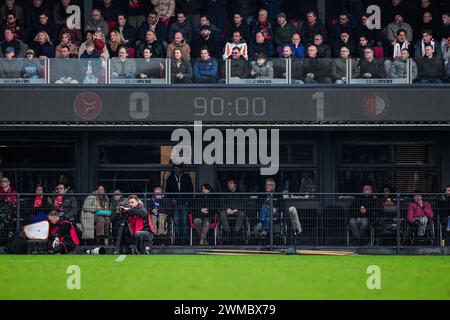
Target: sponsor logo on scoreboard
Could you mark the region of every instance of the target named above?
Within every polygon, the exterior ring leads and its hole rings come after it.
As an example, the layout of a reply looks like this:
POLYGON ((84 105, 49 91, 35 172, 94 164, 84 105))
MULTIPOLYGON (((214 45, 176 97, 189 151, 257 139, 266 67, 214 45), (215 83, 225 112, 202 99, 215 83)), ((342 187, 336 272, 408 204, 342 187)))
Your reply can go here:
POLYGON ((388 98, 384 95, 380 93, 375 93, 367 95, 363 100, 362 105, 363 111, 366 116, 371 119, 381 119, 385 117, 388 113, 390 109, 390 103, 388 98))
POLYGON ((86 120, 93 120, 99 116, 102 111, 103 107, 101 98, 95 93, 87 91, 80 94, 75 98, 74 104, 74 108, 75 112, 81 119, 86 120))

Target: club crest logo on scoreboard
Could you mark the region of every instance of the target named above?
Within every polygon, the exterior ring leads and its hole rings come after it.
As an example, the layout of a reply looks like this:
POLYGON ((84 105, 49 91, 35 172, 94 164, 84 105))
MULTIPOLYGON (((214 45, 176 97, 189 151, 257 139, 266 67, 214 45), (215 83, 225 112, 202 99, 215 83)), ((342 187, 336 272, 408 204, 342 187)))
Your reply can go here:
POLYGON ((385 117, 389 113, 390 107, 390 102, 388 98, 384 94, 378 93, 373 93, 365 96, 362 102, 362 108, 364 113, 368 118, 373 119, 381 119, 385 117))
POLYGON ((74 108, 75 112, 81 119, 86 120, 93 120, 99 116, 102 111, 103 107, 101 98, 95 93, 87 91, 80 94, 75 98, 74 104, 74 108))

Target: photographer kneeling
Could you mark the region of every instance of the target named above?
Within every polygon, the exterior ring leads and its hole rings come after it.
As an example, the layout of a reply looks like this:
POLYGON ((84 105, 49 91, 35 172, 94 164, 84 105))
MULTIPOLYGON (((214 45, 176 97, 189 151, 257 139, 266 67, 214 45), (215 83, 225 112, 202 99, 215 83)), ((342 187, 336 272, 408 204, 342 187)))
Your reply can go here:
POLYGON ((75 250, 76 246, 79 245, 79 238, 73 223, 72 222, 61 217, 59 211, 53 210, 48 214, 48 218, 51 225, 50 235, 49 240, 49 254, 66 254, 75 250))
POLYGON ((135 194, 128 197, 128 205, 119 207, 120 212, 128 215, 128 221, 131 234, 135 239, 136 243, 137 251, 141 254, 149 254, 151 250, 151 240, 154 229, 152 224, 150 215, 144 205, 135 194))

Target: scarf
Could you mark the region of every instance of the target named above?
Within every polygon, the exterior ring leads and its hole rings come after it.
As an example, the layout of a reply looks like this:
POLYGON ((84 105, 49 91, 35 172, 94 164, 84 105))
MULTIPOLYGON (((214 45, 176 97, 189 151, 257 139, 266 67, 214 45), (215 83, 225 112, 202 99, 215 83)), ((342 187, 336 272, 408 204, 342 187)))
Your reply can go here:
MULTIPOLYGON (((425 56, 425 44, 423 39, 421 42, 422 56, 425 56)), ((436 51, 435 42, 434 40, 431 40, 431 43, 430 43, 434 50, 435 51, 436 51)))
POLYGON ((393 58, 396 58, 401 56, 401 51, 404 49, 408 49, 409 47, 409 45, 407 41, 406 41, 402 43, 396 42, 394 46, 393 54, 393 58))

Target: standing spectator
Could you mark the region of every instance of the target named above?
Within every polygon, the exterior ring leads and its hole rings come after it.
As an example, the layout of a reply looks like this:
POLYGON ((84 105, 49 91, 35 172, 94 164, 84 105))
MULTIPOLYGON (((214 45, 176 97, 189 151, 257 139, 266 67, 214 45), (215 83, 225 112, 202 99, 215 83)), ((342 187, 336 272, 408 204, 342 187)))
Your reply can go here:
POLYGON ((404 21, 404 19, 402 15, 401 14, 397 14, 394 21, 390 23, 387 27, 386 34, 387 43, 392 43, 397 40, 396 39, 398 30, 404 30, 406 34, 408 42, 412 42, 413 38, 413 30, 411 26, 411 25, 404 21))
POLYGON ((111 212, 107 195, 105 195, 105 186, 99 185, 95 191, 85 199, 81 212, 81 222, 83 229, 82 238, 86 240, 92 240, 95 236, 98 245, 108 245, 109 229, 111 212))
POLYGON ((364 58, 360 60, 359 66, 360 68, 360 74, 362 78, 369 79, 373 79, 384 78, 385 76, 383 62, 380 60, 374 58, 374 52, 373 48, 366 48, 364 51, 364 58))
POLYGON ((77 60, 72 58, 70 52, 70 48, 67 46, 62 46, 60 50, 60 55, 59 59, 55 59, 51 65, 52 70, 50 79, 51 83, 60 84, 78 84, 80 81, 80 73, 79 64, 77 60))
POLYGON ((14 49, 13 47, 8 47, 4 50, 3 54, 5 58, 0 60, 0 79, 15 79, 20 78, 21 74, 22 67, 22 63, 21 60, 15 58, 15 54, 14 49))
POLYGON ((119 57, 111 59, 111 76, 116 79, 136 79, 136 65, 134 60, 128 58, 128 51, 126 47, 119 47, 119 57))
POLYGON ((17 20, 14 14, 15 13, 9 13, 6 20, 2 23, 0 32, 3 34, 5 29, 9 29, 14 31, 14 38, 19 40, 23 38, 24 31, 23 27, 17 20))
POLYGON ((212 192, 212 187, 208 184, 204 184, 201 189, 202 194, 197 202, 197 206, 193 211, 193 222, 195 226, 195 230, 200 238, 199 246, 208 245, 207 237, 211 222, 214 218, 215 210, 214 206, 214 202, 208 194, 212 192))
POLYGON ((109 35, 109 38, 106 47, 108 51, 110 59, 111 58, 118 57, 118 51, 120 47, 124 45, 122 42, 122 39, 118 31, 114 30, 112 30, 109 35))
POLYGON ((353 24, 349 19, 349 17, 347 13, 341 13, 339 16, 338 23, 334 26, 333 31, 333 37, 332 41, 335 42, 339 41, 341 37, 342 32, 346 32, 349 36, 350 40, 354 42, 355 41, 357 36, 357 32, 356 28, 353 24))
POLYGON ((94 6, 96 8, 100 10, 101 14, 105 21, 109 24, 115 24, 118 18, 118 16, 120 12, 120 8, 116 1, 110 0, 102 0, 98 5, 94 6))
POLYGON ((228 23, 228 6, 230 2, 230 0, 206 0, 206 12, 207 16, 211 18, 211 23, 216 26, 221 30, 224 30, 225 25, 228 23))
POLYGON ((42 31, 46 32, 48 35, 52 43, 57 43, 58 38, 59 34, 59 27, 52 22, 49 18, 49 13, 44 11, 40 14, 39 19, 39 24, 34 26, 32 33, 31 31, 32 38, 35 38, 38 33, 42 31))
POLYGON ((430 30, 423 30, 422 33, 422 39, 421 39, 416 43, 415 50, 415 58, 420 58, 425 56, 426 54, 425 49, 427 45, 431 45, 436 56, 438 60, 442 60, 442 49, 440 43, 436 42, 433 37, 432 31, 430 30))
POLYGON ((257 0, 231 0, 231 8, 233 13, 235 13, 239 12, 246 22, 249 24, 253 22, 258 8, 257 4, 257 0))
POLYGON ((25 52, 28 48, 29 47, 20 40, 14 38, 14 34, 13 30, 9 29, 6 29, 3 34, 4 34, 4 39, 0 44, 0 54, 3 55, 4 50, 9 47, 15 48, 14 49, 15 55, 17 58, 21 58, 25 56, 25 52))
POLYGON ((249 59, 256 59, 259 54, 262 53, 267 57, 273 57, 275 53, 275 50, 271 42, 272 41, 266 41, 262 33, 258 32, 253 40, 250 44, 249 51, 249 59))
POLYGON ((358 244, 360 244, 359 242, 364 239, 367 230, 370 225, 371 220, 375 218, 378 214, 379 207, 377 198, 373 194, 373 189, 371 185, 367 184, 362 187, 362 194, 364 195, 357 196, 353 202, 348 214, 349 218, 349 228, 352 235, 358 244))
MULTIPOLYGON (((192 27, 191 23, 187 19, 186 14, 183 12, 178 12, 176 15, 177 18, 175 22, 170 26, 168 40, 172 41, 176 33, 178 32, 182 33, 183 37, 187 43, 190 43, 193 38, 192 32, 192 27)), ((198 26, 198 21, 197 24, 198 26)))
POLYGON ((257 58, 256 61, 252 61, 251 64, 251 76, 257 79, 273 79, 274 77, 274 70, 273 63, 266 58, 264 54, 260 53, 257 58))
POLYGON ((138 78, 143 79, 150 79, 154 78, 158 79, 164 78, 164 65, 162 64, 163 60, 158 58, 153 58, 152 48, 147 48, 143 50, 143 55, 142 59, 137 60, 137 72, 138 78))
POLYGON ((317 16, 314 11, 309 11, 306 16, 306 21, 302 24, 301 31, 301 37, 305 45, 306 44, 310 44, 314 42, 314 37, 318 34, 322 36, 324 42, 326 42, 327 36, 325 27, 317 16))
POLYGON ((57 196, 53 198, 49 197, 48 202, 52 209, 58 211, 59 215, 73 223, 75 222, 78 214, 78 203, 76 198, 68 193, 69 189, 68 185, 64 184, 59 184, 56 188, 57 196))
MULTIPOLYGON (((190 26, 195 29, 198 25, 199 24, 200 16, 201 13, 204 8, 204 0, 176 0, 176 9, 178 12, 182 12, 185 14, 190 26)), ((190 38, 186 41, 190 42, 190 38)), ((178 19, 178 14, 177 16, 177 21, 178 19)), ((171 39, 171 37, 168 38, 171 39)))
POLYGON ((120 224, 125 222, 126 216, 121 212, 119 208, 127 205, 127 199, 124 199, 124 198, 121 191, 119 190, 115 190, 113 194, 112 198, 110 201, 110 207, 112 212, 111 219, 111 223, 112 227, 111 232, 111 237, 112 241, 117 241, 118 239, 119 228, 120 224))
MULTIPOLYGON (((408 60, 410 57, 409 50, 407 49, 402 49, 400 58, 396 58, 396 59, 392 64, 389 71, 389 78, 398 79, 405 79, 407 78, 408 66, 408 60)), ((411 66, 411 78, 414 82, 418 76, 418 68, 416 62, 412 60, 410 60, 411 66)))
POLYGON ((235 179, 228 179, 227 184, 227 193, 223 197, 223 202, 221 207, 220 216, 220 223, 224 231, 224 238, 231 238, 238 234, 242 228, 244 224, 246 216, 241 199, 240 190, 239 192, 237 188, 237 184, 235 179), (232 230, 230 227, 230 222, 234 220, 234 227, 232 230))
POLYGON ((242 36, 242 41, 247 43, 251 41, 251 32, 249 27, 247 23, 244 19, 241 13, 237 12, 236 11, 233 15, 233 20, 228 27, 226 32, 225 33, 225 41, 229 41, 232 39, 234 32, 239 31, 241 36, 242 36))
POLYGON ((70 0, 61 0, 54 6, 53 13, 53 20, 55 24, 56 25, 60 28, 66 25, 67 21, 67 19, 70 15, 71 14, 67 13, 68 6, 72 5, 70 0))
POLYGON ((152 10, 152 6, 150 0, 129 0, 127 1, 121 1, 123 5, 123 10, 127 14, 129 23, 133 28, 137 29, 145 20, 145 18, 148 14, 148 12, 152 10))
POLYGON ((194 81, 197 83, 216 83, 218 76, 218 64, 216 59, 210 57, 210 54, 207 48, 203 48, 200 52, 200 58, 195 61, 193 68, 194 81))
POLYGON ((157 37, 153 31, 149 30, 148 30, 146 34, 146 36, 145 41, 139 43, 135 51, 135 57, 138 58, 142 58, 145 49, 151 49, 153 58, 162 58, 165 56, 162 44, 158 41, 157 37))
POLYGON ((252 28, 251 26, 253 36, 260 32, 263 36, 265 41, 272 43, 273 39, 273 30, 272 25, 268 19, 268 15, 267 10, 263 9, 260 9, 258 15, 258 20, 252 24, 252 28))
POLYGON ((412 225, 413 227, 417 229, 417 235, 420 237, 424 236, 426 232, 427 225, 432 222, 433 216, 434 218, 433 210, 429 202, 423 200, 422 195, 418 193, 414 195, 414 202, 410 203, 408 207, 407 218, 408 223, 412 225))
POLYGON ((314 37, 314 42, 313 44, 317 47, 318 53, 318 57, 321 58, 331 58, 331 48, 328 44, 324 43, 324 40, 322 35, 320 34, 316 34, 314 37))
POLYGON ((74 56, 78 56, 79 54, 79 47, 71 41, 71 37, 69 33, 63 33, 60 38, 60 42, 55 48, 56 54, 55 52, 55 57, 57 58, 61 58, 61 48, 65 46, 69 47, 70 51, 70 55, 74 56))
POLYGON ((231 71, 230 78, 236 80, 242 79, 246 79, 248 77, 249 71, 248 61, 242 56, 238 47, 235 47, 232 51, 232 56, 228 59, 230 59, 231 71))
POLYGON ((351 38, 347 31, 343 31, 340 35, 340 40, 334 43, 333 50, 333 57, 336 57, 335 58, 340 56, 340 49, 343 47, 347 47, 350 51, 350 56, 352 57, 356 57, 356 48, 355 44, 351 38))
POLYGON ((277 16, 277 24, 274 29, 274 43, 276 48, 280 49, 285 46, 283 45, 289 44, 292 38, 292 37, 296 32, 296 28, 291 24, 287 22, 286 14, 282 12, 280 12, 277 16))
POLYGON ((22 67, 22 78, 31 79, 38 79, 42 78, 42 67, 41 63, 35 56, 34 50, 30 49, 26 51, 26 58, 23 62, 22 67))
MULTIPOLYGON (((162 22, 158 20, 157 12, 150 12, 148 15, 147 20, 142 23, 137 31, 137 35, 136 37, 138 41, 144 41, 146 36, 147 31, 150 30, 154 32, 157 38, 162 44, 164 49, 166 49, 168 40, 168 34, 166 26, 162 22)), ((169 40, 172 41, 172 39, 169 40)))
POLYGON ((200 49, 206 47, 208 48, 210 52, 212 57, 219 57, 219 51, 218 46, 216 40, 212 34, 210 27, 205 25, 201 27, 201 31, 200 38, 196 40, 195 41, 192 47, 192 57, 197 58, 201 57, 200 56, 200 49))
POLYGON ((420 82, 425 84, 430 83, 443 83, 442 79, 444 75, 443 61, 434 53, 433 45, 429 44, 425 45, 425 46, 425 56, 421 58, 417 59, 418 67, 418 78, 420 82))
POLYGON ((87 41, 85 45, 86 48, 79 58, 80 69, 81 73, 81 80, 83 84, 97 84, 99 80, 100 75, 102 66, 102 63, 100 55, 95 49, 95 45, 93 41, 87 41))
POLYGON ((173 169, 166 183, 165 193, 170 193, 169 197, 171 198, 172 205, 175 224, 176 226, 176 234, 181 237, 180 242, 183 243, 187 240, 188 224, 188 198, 192 197, 186 194, 193 193, 194 189, 189 173, 183 173, 182 164, 173 164, 173 169))
MULTIPOLYGON (((347 63, 350 58, 350 49, 344 46, 340 50, 340 58, 334 59, 331 66, 331 72, 332 80, 337 84, 344 84, 348 83, 347 74, 347 63)), ((359 75, 357 63, 352 63, 352 78, 356 78, 359 75)))
POLYGON ((181 49, 177 48, 173 50, 173 57, 171 60, 171 83, 192 83, 193 73, 192 67, 189 60, 183 59, 181 49))
POLYGON ((86 31, 90 30, 95 31, 101 31, 106 37, 109 33, 109 28, 108 24, 103 18, 99 9, 94 9, 92 10, 91 19, 86 23, 84 31, 85 30, 86 31))
POLYGON ((188 43, 186 43, 181 32, 176 32, 172 42, 168 45, 166 57, 168 58, 172 58, 174 49, 178 48, 179 49, 180 49, 182 53, 183 59, 190 60, 191 49, 188 43))
POLYGON ((19 23, 23 24, 25 21, 24 12, 22 8, 15 3, 17 1, 13 0, 5 0, 4 4, 0 9, 0 19, 2 20, 6 20, 7 16, 9 13, 13 13, 19 22, 19 23))
POLYGON ((123 13, 119 13, 118 15, 117 22, 114 28, 112 29, 118 31, 123 41, 124 45, 125 45, 131 48, 135 46, 136 29, 131 26, 128 22, 127 16, 123 13))
POLYGON ((232 49, 236 47, 240 50, 241 54, 244 58, 248 59, 248 55, 249 56, 247 43, 245 43, 240 32, 241 31, 236 30, 233 34, 232 39, 231 41, 226 43, 224 49, 223 60, 224 60, 228 59, 231 55, 232 51, 232 49))
POLYGON ((49 36, 45 31, 40 31, 42 32, 38 32, 36 36, 32 45, 32 49, 33 49, 37 57, 42 58, 54 58, 55 56, 55 49, 49 36))
POLYGON ((164 23, 165 27, 168 28, 169 24, 171 18, 174 17, 175 7, 175 0, 151 0, 151 1, 154 6, 154 10, 157 14, 160 22, 164 23))
MULTIPOLYGON (((290 41, 289 46, 291 49, 293 58, 304 59, 306 50, 304 46, 303 46, 301 42, 301 38, 299 33, 295 32, 292 36, 290 41)), ((281 53, 284 55, 284 52, 281 53)))
POLYGON ((149 210, 151 210, 151 219, 154 229, 154 236, 166 236, 167 232, 166 225, 167 217, 170 211, 170 202, 165 196, 162 192, 162 187, 156 187, 153 191, 153 195, 150 201, 150 205, 149 210))
POLYGON ((312 44, 308 46, 307 51, 307 56, 304 62, 303 69, 304 77, 303 81, 306 83, 331 83, 331 79, 330 79, 328 70, 327 69, 327 62, 320 59, 317 55, 318 51, 316 46, 312 44))

